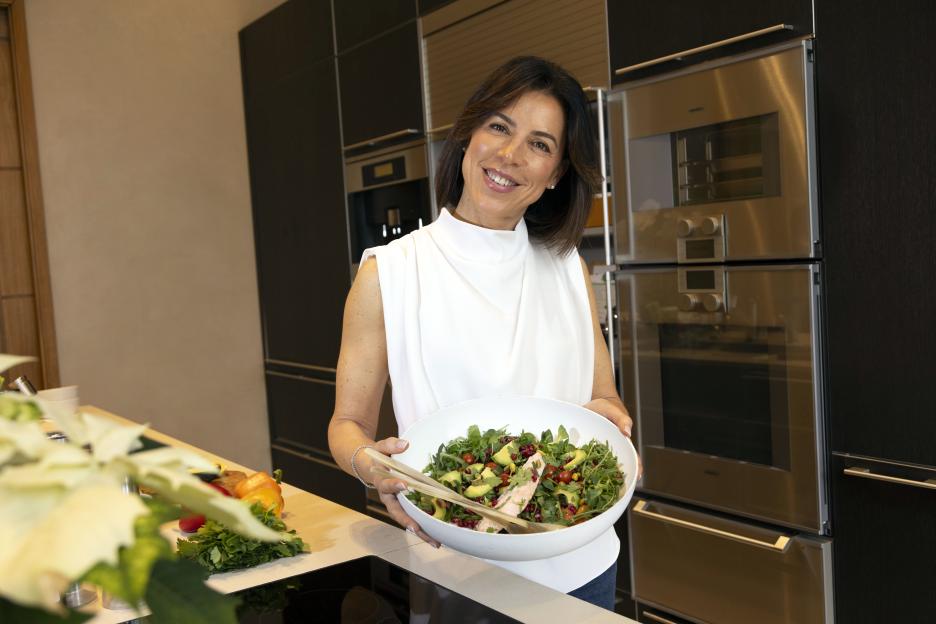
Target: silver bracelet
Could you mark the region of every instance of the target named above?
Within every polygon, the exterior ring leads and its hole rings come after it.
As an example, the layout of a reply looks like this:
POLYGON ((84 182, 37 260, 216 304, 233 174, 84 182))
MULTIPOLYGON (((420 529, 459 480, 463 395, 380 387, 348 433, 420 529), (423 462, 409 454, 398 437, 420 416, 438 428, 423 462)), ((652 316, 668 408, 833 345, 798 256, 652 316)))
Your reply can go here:
POLYGON ((367 483, 360 474, 355 465, 354 461, 357 455, 362 449, 367 448, 376 448, 369 444, 362 444, 355 449, 351 456, 350 463, 351 468, 353 473, 366 488, 375 489, 377 488, 374 485, 367 483))

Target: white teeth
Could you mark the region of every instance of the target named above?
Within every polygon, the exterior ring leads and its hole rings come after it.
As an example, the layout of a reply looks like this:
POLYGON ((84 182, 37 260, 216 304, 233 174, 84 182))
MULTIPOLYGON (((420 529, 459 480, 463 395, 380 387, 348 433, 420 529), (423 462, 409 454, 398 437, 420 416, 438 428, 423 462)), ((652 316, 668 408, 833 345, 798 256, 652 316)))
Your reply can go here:
POLYGON ((515 185, 517 184, 503 177, 498 175, 492 171, 488 170, 485 170, 486 175, 493 181, 497 184, 506 187, 515 185))

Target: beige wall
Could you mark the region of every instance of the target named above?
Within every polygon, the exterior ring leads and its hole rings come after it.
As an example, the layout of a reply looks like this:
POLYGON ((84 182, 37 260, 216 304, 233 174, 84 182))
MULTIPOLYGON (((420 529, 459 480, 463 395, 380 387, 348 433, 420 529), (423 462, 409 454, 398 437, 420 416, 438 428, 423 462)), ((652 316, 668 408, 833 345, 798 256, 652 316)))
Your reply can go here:
POLYGON ((237 34, 239 29, 279 4, 281 0, 27 0, 26 11, 62 384, 79 384, 82 401, 98 405, 250 466, 269 467, 269 456, 260 331, 237 34))

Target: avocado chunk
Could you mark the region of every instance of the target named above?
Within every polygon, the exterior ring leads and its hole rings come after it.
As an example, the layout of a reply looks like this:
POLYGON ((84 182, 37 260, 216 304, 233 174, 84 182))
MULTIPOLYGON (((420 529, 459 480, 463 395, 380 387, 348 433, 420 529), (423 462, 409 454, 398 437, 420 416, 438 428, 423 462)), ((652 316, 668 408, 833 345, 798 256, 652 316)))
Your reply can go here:
POLYGON ((461 474, 458 470, 453 470, 441 476, 438 480, 442 483, 450 485, 453 487, 457 487, 461 482, 461 474))
POLYGON ((576 449, 570 461, 563 466, 563 470, 571 470, 577 466, 586 458, 586 454, 584 450, 576 449))
POLYGON ((444 503, 435 498, 432 498, 432 503, 434 510, 433 517, 441 520, 445 520, 445 508, 444 503))
POLYGON ((514 462, 511 458, 511 454, 517 453, 517 447, 515 441, 512 441, 505 445, 497 452, 492 456, 492 460, 501 465, 507 466, 514 462))
POLYGON ((466 488, 463 493, 467 498, 477 498, 483 496, 492 490, 492 486, 484 483, 478 483, 480 484, 473 485, 466 488))
POLYGON ((475 463, 468 466, 468 468, 475 474, 481 472, 484 467, 484 464, 480 463, 475 463))
POLYGON ((577 507, 579 506, 580 497, 578 493, 569 489, 560 487, 555 490, 556 497, 560 496, 564 497, 567 505, 573 505, 577 507))
POLYGON ((489 467, 485 467, 480 473, 480 477, 483 479, 489 478, 496 477, 495 473, 489 467))

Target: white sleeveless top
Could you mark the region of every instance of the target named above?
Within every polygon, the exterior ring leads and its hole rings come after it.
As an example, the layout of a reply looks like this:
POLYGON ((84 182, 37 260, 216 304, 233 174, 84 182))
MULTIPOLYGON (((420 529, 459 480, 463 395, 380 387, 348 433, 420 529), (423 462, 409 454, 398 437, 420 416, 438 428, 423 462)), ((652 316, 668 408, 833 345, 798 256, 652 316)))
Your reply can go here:
MULTIPOLYGON (((562 257, 530 242, 523 218, 513 231, 491 230, 460 221, 443 208, 437 221, 383 246, 365 250, 361 262, 376 255, 383 309, 393 404, 399 431, 443 407, 471 399, 495 396, 542 396, 582 404, 591 400, 594 370, 594 336, 586 284, 577 252, 562 257)), ((490 562, 557 591, 568 592, 592 580, 616 562, 620 545, 613 527, 594 541, 572 552, 548 559, 526 562, 490 562)))

